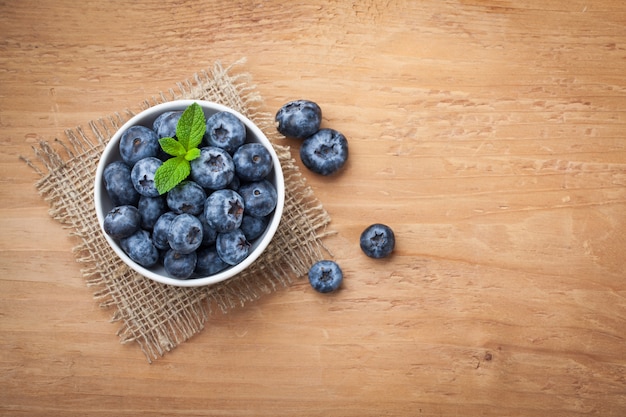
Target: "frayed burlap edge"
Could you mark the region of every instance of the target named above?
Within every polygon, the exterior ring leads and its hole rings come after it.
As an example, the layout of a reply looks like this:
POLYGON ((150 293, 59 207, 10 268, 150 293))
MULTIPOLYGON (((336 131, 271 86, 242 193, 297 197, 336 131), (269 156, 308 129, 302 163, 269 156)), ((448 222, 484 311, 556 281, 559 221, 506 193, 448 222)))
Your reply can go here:
POLYGON ((66 131, 64 140, 55 139, 52 143, 42 140, 33 149, 35 158, 21 158, 41 176, 35 185, 41 195, 50 204, 50 215, 80 240, 74 251, 87 283, 102 307, 114 309, 112 321, 122 323, 117 333, 122 344, 136 342, 150 363, 178 346, 203 329, 211 314, 216 310, 226 312, 290 284, 294 278, 304 276, 313 262, 330 256, 321 239, 330 233, 327 229, 330 217, 306 183, 291 155, 289 147, 281 146, 271 115, 262 111, 262 100, 247 73, 233 74, 235 67, 246 62, 241 60, 226 69, 218 62, 211 68, 198 72, 169 91, 160 93, 144 101, 138 111, 159 103, 177 99, 194 99, 218 102, 239 111, 255 122, 272 142, 281 162, 285 178, 286 196, 283 218, 274 238, 264 253, 250 268, 228 281, 207 287, 185 288, 159 284, 139 275, 124 264, 108 245, 99 228, 93 205, 93 188, 96 166, 104 147, 118 128, 135 113, 129 110, 90 122, 87 132, 80 126, 66 131))

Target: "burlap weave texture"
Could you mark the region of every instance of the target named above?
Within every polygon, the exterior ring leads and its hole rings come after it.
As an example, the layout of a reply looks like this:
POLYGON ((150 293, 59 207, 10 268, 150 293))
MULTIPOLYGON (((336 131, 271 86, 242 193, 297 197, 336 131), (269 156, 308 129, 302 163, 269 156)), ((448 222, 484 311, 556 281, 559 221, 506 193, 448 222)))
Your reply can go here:
POLYGON ((236 73, 236 65, 226 68, 217 63, 211 68, 198 72, 172 89, 145 100, 138 110, 166 101, 178 99, 194 99, 218 102, 239 111, 256 123, 272 142, 281 162, 285 178, 286 196, 283 218, 272 242, 261 257, 248 269, 230 280, 208 287, 183 288, 156 283, 138 274, 126 266, 108 245, 99 228, 93 203, 93 190, 96 167, 101 153, 115 131, 135 113, 131 109, 90 123, 87 131, 80 126, 65 132, 64 140, 42 141, 34 148, 35 158, 24 158, 27 163, 41 175, 35 187, 50 205, 50 215, 64 225, 79 242, 74 249, 87 283, 102 306, 113 309, 113 321, 121 323, 118 333, 121 343, 137 342, 150 363, 202 330, 215 310, 225 312, 288 285, 295 278, 304 276, 313 262, 330 256, 322 243, 330 218, 305 181, 293 159, 288 147, 277 144, 279 138, 270 115, 261 110, 262 101, 247 73, 236 73))

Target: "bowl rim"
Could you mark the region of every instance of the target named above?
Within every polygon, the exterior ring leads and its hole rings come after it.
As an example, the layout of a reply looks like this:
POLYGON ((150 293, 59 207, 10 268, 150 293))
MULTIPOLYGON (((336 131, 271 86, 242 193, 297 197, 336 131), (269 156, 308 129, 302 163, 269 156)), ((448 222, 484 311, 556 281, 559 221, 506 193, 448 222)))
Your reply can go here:
POLYGON ((121 126, 117 130, 110 138, 99 158, 94 180, 94 204, 99 227, 109 245, 125 264, 141 275, 160 283, 181 287, 195 287, 212 285, 230 279, 248 268, 265 250, 273 238, 282 219, 285 200, 285 193, 284 176, 279 158, 271 142, 259 127, 247 117, 241 113, 225 105, 207 100, 179 99, 154 105, 134 115, 121 126), (104 168, 112 161, 108 162, 118 149, 119 141, 123 133, 133 125, 145 125, 145 120, 154 116, 152 120, 165 111, 184 110, 193 103, 198 103, 204 110, 213 112, 228 111, 238 117, 255 137, 268 148, 274 165, 273 172, 276 181, 277 203, 269 223, 263 235, 255 240, 255 246, 246 258, 240 263, 211 276, 183 280, 161 275, 134 262, 121 248, 118 243, 104 231, 103 223, 106 215, 102 207, 103 198, 109 198, 102 182, 104 168))

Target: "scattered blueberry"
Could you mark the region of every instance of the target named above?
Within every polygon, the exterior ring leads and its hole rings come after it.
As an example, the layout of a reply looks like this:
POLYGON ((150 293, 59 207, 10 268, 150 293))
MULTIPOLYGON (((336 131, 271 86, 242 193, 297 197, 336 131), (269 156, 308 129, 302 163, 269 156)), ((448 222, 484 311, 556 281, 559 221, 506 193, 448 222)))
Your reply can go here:
POLYGON ((199 248, 196 252, 197 256, 197 260, 195 272, 197 275, 206 276, 214 275, 230 266, 220 258, 214 245, 212 246, 206 246, 199 248))
POLYGON ((105 188, 114 205, 116 206, 129 204, 134 206, 138 202, 140 195, 135 189, 132 183, 131 176, 131 168, 125 162, 117 160, 111 163, 106 166, 103 173, 105 188))
POLYGON ((132 167, 140 160, 149 157, 156 157, 160 149, 157 134, 151 129, 143 126, 137 125, 129 128, 122 134, 119 144, 119 149, 122 160, 132 167))
POLYGON ((170 248, 168 237, 169 230, 172 222, 177 216, 174 212, 166 212, 158 218, 153 228, 152 233, 152 239, 155 246, 160 250, 166 250, 170 248))
POLYGON ((128 237, 137 231, 141 225, 141 217, 137 208, 131 205, 116 206, 106 215, 103 223, 103 227, 106 233, 114 239, 120 239, 128 237))
POLYGON ((159 259, 159 252, 152 242, 149 231, 141 229, 129 236, 120 240, 120 246, 127 255, 135 262, 145 267, 150 267, 155 265, 159 259))
POLYGON ((199 218, 190 214, 184 213, 176 216, 172 221, 169 228, 167 237, 170 247, 176 251, 185 254, 190 253, 199 248, 202 243, 203 235, 203 228, 199 218))
POLYGON ((239 189, 239 193, 243 199, 245 210, 246 213, 257 217, 263 217, 268 215, 275 209, 277 202, 277 192, 274 186, 267 180, 263 180, 242 185, 239 189))
POLYGON ((230 265, 236 265, 245 259, 248 255, 251 244, 247 240, 242 230, 238 228, 228 232, 218 234, 216 242, 216 249, 219 256, 223 261, 230 265))
POLYGON ((231 231, 240 227, 244 211, 244 202, 242 197, 235 191, 228 189, 218 190, 209 195, 205 203, 205 209, 204 213, 205 219, 209 226, 215 229, 220 233, 231 231))
POLYGON ((169 274, 178 279, 187 279, 191 277, 196 267, 197 261, 197 256, 196 252, 185 253, 181 253, 172 249, 167 251, 163 260, 163 265, 165 269, 169 274))
POLYGON ((167 211, 167 207, 165 199, 161 196, 157 197, 151 197, 141 196, 137 205, 138 210, 141 217, 141 227, 147 230, 152 230, 157 220, 167 211))
POLYGON ((273 167, 273 163, 271 155, 265 146, 259 143, 248 143, 239 147, 235 152, 233 156, 233 160, 235 167, 235 172, 240 179, 246 181, 258 181, 264 179, 271 171, 273 167))
POLYGON ((391 228, 384 224, 376 223, 366 228, 362 233, 360 237, 360 246, 363 252, 368 256, 374 258, 383 258, 389 256, 395 248, 395 237, 391 228))
POLYGON ((348 156, 348 143, 344 135, 337 131, 332 129, 320 129, 318 132, 304 140, 300 148, 300 159, 307 168, 316 173, 327 176, 336 172, 346 163, 348 156))
POLYGON ((311 285, 315 290, 321 293, 328 293, 337 290, 340 286, 343 280, 343 273, 338 264, 333 261, 327 260, 321 260, 312 265, 308 272, 308 278, 311 285))
POLYGON ((275 117, 277 128, 278 131, 285 136, 302 139, 306 138, 317 132, 320 128, 322 117, 321 108, 314 102, 307 100, 296 100, 287 103, 280 108, 275 117))
POLYGON ((139 194, 149 197, 156 197, 160 195, 155 185, 154 178, 156 170, 162 165, 162 161, 155 157, 148 157, 138 161, 133 167, 131 171, 131 180, 134 187, 139 194))
POLYGON ((206 137, 209 145, 225 149, 228 153, 233 154, 237 148, 244 144, 246 139, 246 131, 245 126, 241 120, 232 113, 225 111, 218 112, 209 117, 206 122, 206 137))
POLYGON ((204 211, 204 205, 207 195, 204 189, 196 183, 192 181, 183 181, 167 193, 167 197, 166 198, 168 207, 174 212, 178 214, 187 213, 194 215, 198 215, 204 211))
POLYGON ((211 190, 216 190, 225 188, 232 182, 235 175, 235 166, 231 156, 226 150, 213 146, 208 146, 200 149, 200 156, 190 162, 191 170, 190 176, 192 180, 204 188, 211 190))
POLYGON ((244 233, 248 241, 252 241, 262 235, 266 229, 269 222, 269 218, 267 216, 263 217, 257 217, 244 213, 244 214, 240 228, 244 233))

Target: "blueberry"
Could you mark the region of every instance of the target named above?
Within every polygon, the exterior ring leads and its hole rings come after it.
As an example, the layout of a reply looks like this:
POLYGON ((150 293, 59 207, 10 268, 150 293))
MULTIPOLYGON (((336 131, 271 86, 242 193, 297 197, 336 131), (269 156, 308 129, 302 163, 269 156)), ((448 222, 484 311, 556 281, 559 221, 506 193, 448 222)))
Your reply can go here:
POLYGON ((237 265, 248 256, 250 245, 241 229, 237 228, 229 232, 218 234, 216 242, 216 249, 219 256, 223 261, 230 265, 237 265))
POLYGON ((170 209, 177 214, 188 213, 196 216, 204 211, 204 205, 207 195, 204 189, 196 183, 192 181, 183 181, 167 193, 167 204, 170 209))
POLYGON ((195 273, 200 276, 210 276, 218 273, 230 266, 220 258, 214 245, 199 248, 196 252, 197 258, 195 273))
POLYGON ((233 180, 225 187, 227 188, 236 191, 238 190, 241 184, 241 181, 237 175, 234 175, 233 180))
POLYGON ((384 258, 391 254, 395 246, 395 237, 391 228, 383 224, 377 223, 369 226, 363 231, 360 237, 360 246, 363 252, 368 256, 374 258, 384 258))
POLYGON ((345 163, 348 157, 348 144, 344 135, 337 131, 332 129, 321 129, 316 133, 303 141, 300 150, 300 157, 304 165, 313 172, 323 175, 330 175, 338 171, 345 163))
POLYGON ((245 143, 246 137, 246 131, 245 126, 242 121, 237 118, 234 114, 226 111, 222 111, 214 114, 207 119, 206 124, 206 137, 209 145, 225 149, 228 153, 233 154, 238 147, 245 143))
POLYGON ((187 213, 183 213, 176 216, 172 221, 169 228, 167 236, 168 241, 171 248, 178 252, 186 254, 194 251, 201 245, 203 237, 203 230, 201 222, 197 217, 187 213))
POLYGON ((248 241, 252 241, 261 235, 266 229, 269 222, 269 217, 257 217, 249 215, 244 213, 244 214, 240 228, 244 233, 248 241))
POLYGON ((140 195, 135 189, 132 184, 131 175, 131 169, 127 164, 122 161, 116 161, 107 165, 104 170, 103 173, 105 188, 114 206, 125 205, 136 205, 139 199, 140 195))
POLYGON ((216 190, 226 188, 231 182, 235 176, 235 167, 231 155, 223 149, 213 146, 208 146, 200 149, 200 156, 190 162, 191 170, 190 176, 192 180, 204 188, 211 190, 216 190))
POLYGON ((149 232, 145 230, 141 229, 128 237, 120 240, 120 246, 129 257, 135 262, 145 267, 150 267, 155 265, 159 260, 159 252, 153 243, 149 232))
POLYGON ((166 137, 176 138, 176 127, 182 115, 183 111, 169 111, 163 113, 156 118, 153 123, 152 129, 156 134, 159 139, 166 137))
POLYGON ((267 180, 262 180, 255 182, 249 183, 242 185, 239 189, 239 193, 243 199, 246 213, 257 217, 263 217, 268 215, 275 209, 277 202, 277 192, 274 186, 267 180))
POLYGON ((169 229, 172 222, 177 216, 174 212, 166 212, 158 218, 153 228, 152 235, 152 239, 155 246, 160 250, 166 250, 170 248, 168 237, 169 229))
POLYGON ((197 216, 201 223, 203 228, 203 235, 202 246, 208 246, 214 244, 216 240, 217 234, 217 230, 209 224, 206 220, 204 212, 197 216))
POLYGON ((141 223, 141 217, 137 208, 132 205, 124 205, 113 208, 105 217, 103 224, 104 231, 110 236, 115 239, 121 239, 129 236, 139 230, 141 223))
POLYGON ((131 176, 132 184, 139 194, 149 197, 156 197, 160 195, 154 183, 154 178, 156 170, 162 165, 162 161, 155 157, 149 157, 140 160, 134 165, 131 171, 131 176))
POLYGON ((320 128, 322 117, 321 108, 314 102, 307 100, 296 100, 287 103, 279 109, 275 117, 277 129, 284 136, 302 139, 306 138, 317 132, 320 128))
POLYGON ((327 260, 321 260, 312 265, 308 272, 308 278, 311 285, 315 290, 321 293, 328 293, 337 290, 340 286, 343 280, 343 274, 338 264, 333 261, 327 260))
POLYGON ((167 210, 165 199, 161 196, 157 197, 151 197, 141 196, 138 203, 137 207, 141 216, 141 227, 147 230, 152 230, 156 222, 167 210))
POLYGON ((165 253, 163 260, 163 265, 166 271, 173 277, 179 279, 187 279, 191 277, 196 267, 197 260, 197 256, 196 252, 186 253, 181 253, 174 250, 170 250, 165 253))
POLYGON ((134 166, 139 160, 150 157, 156 157, 160 149, 157 135, 152 129, 139 125, 128 128, 122 135, 119 144, 119 149, 122 160, 130 166, 134 166))
POLYGON ((258 181, 264 179, 271 172, 273 165, 272 156, 265 146, 260 143, 248 143, 239 147, 235 152, 233 156, 233 160, 236 174, 241 180, 248 181, 258 181))
POLYGON ((228 189, 224 189, 215 191, 208 196, 205 203, 205 209, 204 213, 207 224, 221 233, 227 232, 240 227, 244 211, 244 202, 242 197, 235 191, 228 189))

